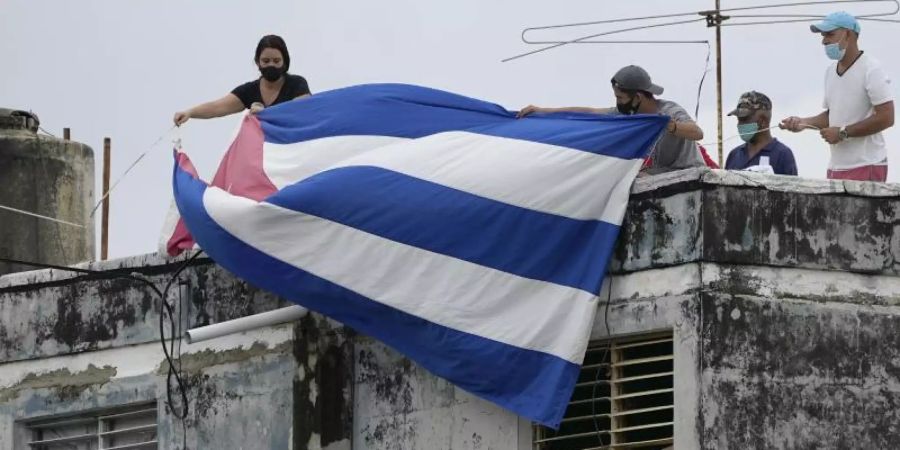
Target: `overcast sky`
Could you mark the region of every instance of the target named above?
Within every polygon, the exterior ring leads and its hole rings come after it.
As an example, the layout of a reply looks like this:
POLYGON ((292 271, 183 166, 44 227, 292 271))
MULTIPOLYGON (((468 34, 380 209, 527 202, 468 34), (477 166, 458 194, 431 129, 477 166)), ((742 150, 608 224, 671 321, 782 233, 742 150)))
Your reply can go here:
MULTIPOLYGON (((98 200, 103 136, 113 140, 113 179, 172 126, 172 114, 200 102, 220 97, 239 84, 259 76, 251 58, 259 37, 272 33, 285 37, 292 57, 292 72, 305 76, 314 92, 370 82, 411 83, 453 91, 517 109, 530 103, 546 106, 590 105, 609 106, 614 102, 608 80, 620 66, 641 64, 666 91, 662 97, 676 101, 693 113, 698 83, 704 70, 705 45, 573 45, 503 64, 501 59, 532 49, 518 40, 522 27, 704 10, 713 8, 714 0, 559 1, 517 0, 345 0, 202 1, 198 0, 0 0, 0 107, 35 110, 47 130, 60 136, 63 127, 71 127, 73 138, 94 147, 96 160, 98 200)), ((730 111, 741 92, 753 89, 767 93, 774 101, 775 118, 820 112, 826 58, 818 37, 804 24, 729 27, 723 30, 724 107, 730 111)), ((171 198, 171 139, 166 139, 127 177, 112 195, 110 256, 118 257, 155 251, 160 229, 171 198)), ((192 120, 180 130, 184 145, 203 176, 210 178, 234 134, 240 115, 211 120, 192 120)), ((829 149, 814 131, 797 135, 776 131, 775 135, 795 151, 801 177, 825 178, 829 149)), ((900 29, 897 24, 863 22, 860 47, 882 61, 891 77, 900 77, 900 63, 895 56, 900 29)), ((622 35, 629 39, 714 39, 714 32, 701 22, 622 35)), ((716 141, 714 56, 700 102, 699 122, 709 143, 716 141)), ((900 181, 900 130, 887 132, 890 160, 889 181, 900 181)), ((546 36, 571 38, 612 29, 603 26, 546 36)), ((779 12, 826 14, 833 6, 820 6, 779 12)), ((722 0, 723 8, 759 4, 763 1, 722 0)), ((878 10, 878 5, 842 6, 856 14, 878 10)), ((725 121, 725 137, 735 135, 736 122, 731 117, 725 121)), ((739 142, 726 143, 726 152, 739 142)))

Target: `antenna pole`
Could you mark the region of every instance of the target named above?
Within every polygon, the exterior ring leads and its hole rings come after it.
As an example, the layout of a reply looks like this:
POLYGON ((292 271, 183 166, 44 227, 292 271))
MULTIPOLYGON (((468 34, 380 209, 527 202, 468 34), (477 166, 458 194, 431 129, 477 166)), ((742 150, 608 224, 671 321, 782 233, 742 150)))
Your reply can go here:
POLYGON ((721 27, 723 22, 731 17, 721 15, 720 4, 720 0, 715 0, 715 10, 701 12, 706 18, 707 27, 716 27, 716 77, 717 99, 717 130, 718 162, 720 166, 724 166, 723 129, 722 85, 723 78, 722 73, 721 27))
POLYGON ((716 56, 717 96, 717 126, 718 162, 720 167, 724 167, 723 129, 723 115, 722 92, 722 83, 723 79, 722 72, 721 28, 722 17, 719 13, 720 7, 720 0, 716 0, 715 4, 717 20, 716 27, 716 56))

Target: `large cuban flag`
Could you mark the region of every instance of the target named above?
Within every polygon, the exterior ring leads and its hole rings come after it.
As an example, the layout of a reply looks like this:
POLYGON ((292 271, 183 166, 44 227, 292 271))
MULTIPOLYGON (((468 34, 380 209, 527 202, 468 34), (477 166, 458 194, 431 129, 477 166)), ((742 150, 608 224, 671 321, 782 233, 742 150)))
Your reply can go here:
POLYGON ((521 119, 497 105, 441 91, 408 85, 381 84, 349 87, 286 103, 246 117, 211 186, 197 178, 186 155, 177 152, 173 189, 181 221, 169 242, 172 252, 198 244, 213 260, 248 282, 328 316, 392 346, 432 372, 477 395, 542 424, 557 428, 576 383, 598 302, 597 297, 625 210, 631 185, 645 157, 668 122, 661 116, 611 117, 580 115, 549 115, 521 119))

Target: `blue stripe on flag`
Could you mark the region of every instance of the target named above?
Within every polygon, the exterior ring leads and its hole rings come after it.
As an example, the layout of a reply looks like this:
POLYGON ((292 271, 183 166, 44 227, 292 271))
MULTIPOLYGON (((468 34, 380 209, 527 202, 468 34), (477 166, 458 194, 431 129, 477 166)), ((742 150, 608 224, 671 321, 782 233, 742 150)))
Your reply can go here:
POLYGON ((355 166, 335 169, 318 174, 282 189, 265 200, 270 203, 299 212, 320 217, 399 242, 525 277, 581 289, 593 293, 599 292, 609 257, 614 248, 619 226, 596 220, 579 220, 514 206, 378 167, 355 166))
POLYGON ((545 115, 521 119, 498 105, 442 91, 417 86, 397 84, 370 84, 333 90, 268 108, 258 114, 267 143, 287 144, 327 137, 354 135, 371 135, 410 138, 418 138, 446 131, 463 131, 550 144, 626 159, 644 158, 670 119, 659 115, 622 116, 614 115, 571 114, 545 115))
POLYGON ((382 341, 408 356, 429 370, 466 390, 537 422, 556 428, 564 414, 580 369, 578 365, 549 354, 520 348, 448 328, 386 306, 333 283, 270 257, 239 240, 218 225, 206 212, 202 199, 207 185, 183 171, 176 165, 174 176, 175 197, 181 214, 199 245, 218 263, 242 279, 337 320, 359 331, 382 341))

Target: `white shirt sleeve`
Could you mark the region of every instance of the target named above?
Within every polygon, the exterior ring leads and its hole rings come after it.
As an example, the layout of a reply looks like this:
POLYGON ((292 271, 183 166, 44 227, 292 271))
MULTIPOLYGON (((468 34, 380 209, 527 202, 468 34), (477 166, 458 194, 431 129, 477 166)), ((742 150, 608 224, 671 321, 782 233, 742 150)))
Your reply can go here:
POLYGON ((865 88, 871 104, 875 106, 883 104, 893 100, 893 95, 891 81, 887 74, 880 64, 872 64, 866 75, 865 88))

